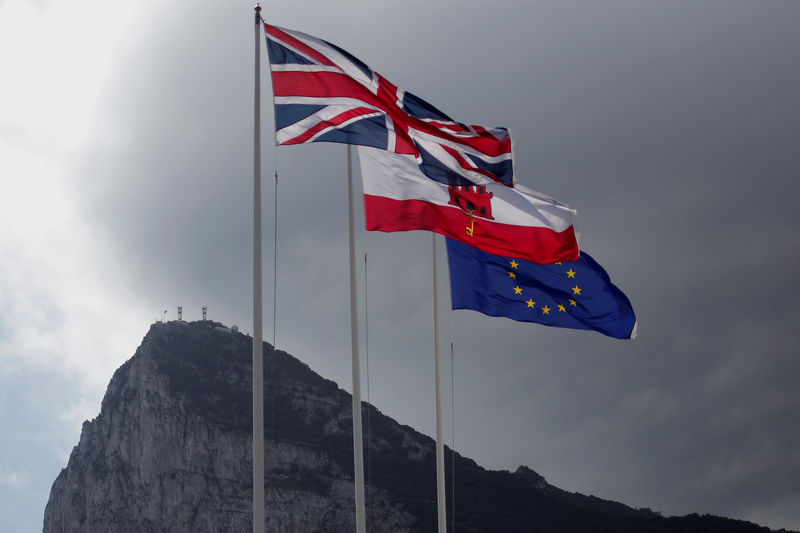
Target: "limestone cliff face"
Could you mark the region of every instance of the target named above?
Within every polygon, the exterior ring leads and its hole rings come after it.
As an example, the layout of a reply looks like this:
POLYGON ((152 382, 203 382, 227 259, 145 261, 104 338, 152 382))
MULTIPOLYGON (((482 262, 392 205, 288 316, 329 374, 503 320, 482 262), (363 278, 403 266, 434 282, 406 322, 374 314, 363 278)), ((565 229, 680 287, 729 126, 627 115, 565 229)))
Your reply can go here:
MULTIPOLYGON (((115 373, 105 395, 99 417, 83 425, 80 441, 53 485, 44 520, 45 533, 70 532, 238 532, 251 530, 252 480, 251 339, 214 323, 155 323, 134 356, 115 373)), ((352 422, 350 396, 284 353, 274 353, 265 344, 265 372, 275 367, 277 384, 265 391, 265 409, 268 429, 274 409, 282 410, 272 425, 279 439, 266 441, 267 529, 271 531, 351 531, 355 529, 352 471, 352 422), (319 431, 311 440, 301 434, 319 431)), ((398 504, 388 503, 379 490, 370 490, 371 523, 376 531, 405 531, 415 519, 398 504)), ((430 446, 410 432, 403 436, 414 450, 430 446)))
MULTIPOLYGON (((53 485, 44 516, 44 533, 211 533, 252 531, 252 413, 251 338, 212 322, 171 322, 153 324, 134 356, 116 371, 106 391, 99 416, 83 425, 80 440, 53 485)), ((285 532, 355 532, 351 397, 331 381, 322 378, 298 360, 265 344, 265 461, 267 530, 285 532)), ((769 531, 751 523, 710 516, 663 517, 650 511, 558 489, 526 466, 513 473, 484 470, 473 461, 446 449, 448 520, 455 516, 454 530, 475 532, 636 533, 703 532, 752 533, 769 531), (456 510, 452 515, 451 479, 454 474, 456 510)), ((369 461, 367 465, 367 523, 369 532, 436 532, 435 442, 409 427, 401 425, 365 404, 370 416, 369 461)))

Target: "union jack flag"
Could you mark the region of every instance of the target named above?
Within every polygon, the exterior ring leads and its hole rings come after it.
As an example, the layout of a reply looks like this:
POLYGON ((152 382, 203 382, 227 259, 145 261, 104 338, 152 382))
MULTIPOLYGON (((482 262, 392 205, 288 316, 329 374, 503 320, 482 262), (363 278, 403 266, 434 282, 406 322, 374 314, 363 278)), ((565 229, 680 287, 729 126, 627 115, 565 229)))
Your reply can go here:
POLYGON ((346 51, 328 42, 303 33, 274 26, 264 23, 273 85, 277 145, 301 144, 311 142, 335 142, 368 146, 414 157, 422 172, 431 179, 450 185, 481 185, 497 182, 514 186, 511 134, 506 128, 488 128, 456 122, 430 104, 409 92, 402 90, 346 51))

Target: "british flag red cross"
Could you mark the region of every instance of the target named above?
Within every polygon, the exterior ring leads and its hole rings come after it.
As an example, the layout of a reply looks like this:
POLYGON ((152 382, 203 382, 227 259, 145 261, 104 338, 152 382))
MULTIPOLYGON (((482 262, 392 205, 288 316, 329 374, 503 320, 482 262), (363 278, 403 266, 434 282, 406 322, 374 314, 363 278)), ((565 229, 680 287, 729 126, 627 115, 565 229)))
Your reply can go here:
POLYGON ((510 186, 514 185, 511 135, 507 129, 467 125, 455 121, 422 99, 397 87, 352 55, 331 43, 300 32, 264 24, 273 85, 277 145, 287 145, 314 142, 335 142, 373 147, 414 157, 422 172, 431 179, 450 185, 501 183, 510 186))

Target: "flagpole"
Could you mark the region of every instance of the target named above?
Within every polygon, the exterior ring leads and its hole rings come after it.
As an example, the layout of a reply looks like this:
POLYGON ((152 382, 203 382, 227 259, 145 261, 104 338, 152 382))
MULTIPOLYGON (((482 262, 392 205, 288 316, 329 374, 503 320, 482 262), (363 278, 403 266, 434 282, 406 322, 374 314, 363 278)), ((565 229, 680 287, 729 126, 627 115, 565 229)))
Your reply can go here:
POLYGON ((260 6, 255 5, 255 69, 254 112, 254 151, 253 230, 253 378, 252 396, 253 406, 253 533, 264 533, 265 527, 264 468, 263 364, 262 300, 261 205, 261 140, 260 123, 261 117, 260 94, 260 6))
POLYGON ((352 400, 353 422, 354 470, 356 518, 356 533, 365 533, 365 510, 362 425, 361 408, 361 386, 358 341, 358 325, 355 244, 354 226, 353 189, 352 154, 352 146, 347 144, 348 198, 349 247, 350 303, 352 365, 352 379, 353 385, 352 400))
POLYGON ((446 519, 446 505, 445 482, 443 436, 441 378, 441 364, 438 311, 439 307, 438 296, 437 239, 436 233, 432 233, 433 251, 433 281, 434 333, 435 377, 436 425, 436 450, 437 486, 438 532, 443 533, 447 532, 446 519))

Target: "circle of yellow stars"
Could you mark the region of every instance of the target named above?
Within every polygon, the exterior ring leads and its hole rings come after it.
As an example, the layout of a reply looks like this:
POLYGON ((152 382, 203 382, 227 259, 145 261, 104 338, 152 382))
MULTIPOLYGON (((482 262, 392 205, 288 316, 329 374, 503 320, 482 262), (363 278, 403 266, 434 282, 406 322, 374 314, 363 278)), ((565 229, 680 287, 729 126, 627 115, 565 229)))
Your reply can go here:
MULTIPOLYGON (((567 277, 576 280, 575 286, 571 288, 573 297, 568 299, 568 306, 577 307, 577 302, 576 297, 580 296, 583 289, 577 284, 576 272, 570 267, 565 273, 567 277)), ((542 316, 546 315, 550 315, 551 311, 560 312, 567 312, 567 307, 563 304, 557 304, 557 308, 553 309, 547 305, 540 306, 542 316)), ((512 259, 509 263, 510 267, 508 273, 510 280, 516 280, 519 264, 517 261, 512 259)), ((519 296, 523 294, 523 289, 517 283, 513 288, 514 294, 519 296)), ((528 298, 525 302, 528 308, 535 309, 536 303, 532 298, 528 298)), ((556 265, 562 265, 561 261, 556 263, 556 265)))

